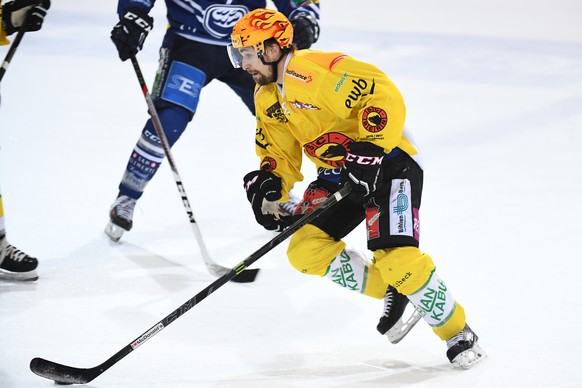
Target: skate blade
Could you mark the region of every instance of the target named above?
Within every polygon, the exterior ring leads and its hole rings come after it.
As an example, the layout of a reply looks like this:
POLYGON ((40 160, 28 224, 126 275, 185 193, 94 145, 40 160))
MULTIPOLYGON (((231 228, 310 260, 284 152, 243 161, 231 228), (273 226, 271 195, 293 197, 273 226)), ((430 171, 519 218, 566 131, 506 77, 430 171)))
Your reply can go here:
POLYGON ((385 335, 387 336, 389 341, 393 344, 396 344, 401 341, 416 324, 420 320, 421 316, 419 312, 414 308, 413 308, 412 312, 408 319, 404 322, 402 318, 395 323, 393 327, 388 330, 385 335))
POLYGON ((106 227, 104 231, 107 236, 114 242, 118 242, 122 236, 125 230, 122 228, 114 224, 110 221, 106 227))
POLYGON ((17 272, 7 271, 0 268, 0 280, 5 281, 25 282, 34 281, 38 279, 38 274, 36 270, 25 272, 17 272))
POLYGON ((487 358, 487 355, 479 345, 478 343, 475 343, 472 348, 466 350, 457 355, 452 361, 453 364, 464 369, 469 369, 486 358, 487 358))

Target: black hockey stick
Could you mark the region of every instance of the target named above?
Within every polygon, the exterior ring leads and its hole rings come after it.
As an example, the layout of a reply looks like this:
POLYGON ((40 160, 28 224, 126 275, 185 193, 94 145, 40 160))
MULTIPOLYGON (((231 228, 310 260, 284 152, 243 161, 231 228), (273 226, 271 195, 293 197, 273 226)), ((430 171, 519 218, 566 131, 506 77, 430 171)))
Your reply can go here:
POLYGON ((8 68, 13 57, 26 31, 26 23, 30 10, 25 16, 23 21, 22 26, 18 32, 2 63, 0 70, 0 81, 1 81, 8 68))
POLYGON ((26 31, 23 29, 21 29, 16 36, 3 61, 0 70, 0 81, 1 81, 8 68, 11 61, 18 47, 23 36, 26 31))
POLYGON ((332 206, 347 196, 352 188, 347 184, 331 196, 311 213, 303 216, 278 235, 249 256, 223 276, 219 278, 157 323, 100 365, 90 368, 77 368, 57 363, 41 358, 35 358, 31 360, 30 367, 31 371, 40 376, 54 381, 58 384, 85 384, 90 382, 162 330, 219 288, 235 277, 302 227, 315 219, 332 206))
MULTIPOLYGON (((205 265, 211 274, 218 277, 222 276, 229 272, 229 268, 221 266, 211 259, 205 245, 199 227, 195 220, 194 215, 183 184, 177 169, 176 164, 170 149, 169 143, 165 134, 163 128, 139 65, 135 55, 131 59, 133 66, 144 96, 146 100, 150 116, 156 132, 160 140, 173 174, 174 179, 176 184, 189 220, 191 227, 198 242, 205 265)), ((258 274, 259 269, 248 269, 239 273, 231 279, 233 282, 246 283, 253 282, 258 274)))

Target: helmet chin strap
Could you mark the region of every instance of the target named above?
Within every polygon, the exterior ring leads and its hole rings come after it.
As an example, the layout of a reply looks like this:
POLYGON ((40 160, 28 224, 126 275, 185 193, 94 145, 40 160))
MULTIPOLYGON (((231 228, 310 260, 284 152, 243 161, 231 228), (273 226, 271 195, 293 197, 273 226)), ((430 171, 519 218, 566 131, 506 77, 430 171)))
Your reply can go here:
POLYGON ((289 48, 285 48, 287 49, 281 49, 281 54, 277 60, 269 62, 265 61, 264 57, 262 54, 259 58, 264 65, 271 65, 273 68, 273 78, 272 82, 276 82, 278 77, 278 65, 279 63, 287 53, 291 51, 289 48))

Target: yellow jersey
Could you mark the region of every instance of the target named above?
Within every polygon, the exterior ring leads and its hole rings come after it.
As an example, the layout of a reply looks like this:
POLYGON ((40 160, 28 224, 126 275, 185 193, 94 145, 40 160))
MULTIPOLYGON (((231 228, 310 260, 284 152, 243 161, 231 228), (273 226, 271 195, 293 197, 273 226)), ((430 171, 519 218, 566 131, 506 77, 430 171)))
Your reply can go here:
POLYGON ((355 141, 371 142, 383 148, 387 155, 397 148, 413 156, 418 154, 417 147, 405 136, 404 125, 406 109, 400 92, 388 76, 374 65, 360 61, 341 53, 306 50, 298 50, 290 54, 286 59, 283 84, 271 83, 263 86, 257 85, 255 89, 256 121, 256 152, 261 161, 261 169, 267 169, 284 180, 283 201, 287 199, 288 190, 297 182, 303 180, 301 172, 302 152, 319 168, 335 169, 342 166, 348 144, 355 141))

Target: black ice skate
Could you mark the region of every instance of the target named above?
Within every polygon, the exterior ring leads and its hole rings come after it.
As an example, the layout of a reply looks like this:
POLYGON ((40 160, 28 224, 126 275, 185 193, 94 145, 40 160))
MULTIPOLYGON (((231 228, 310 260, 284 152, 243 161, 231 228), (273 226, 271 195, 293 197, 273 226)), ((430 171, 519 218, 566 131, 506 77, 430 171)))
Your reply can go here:
POLYGON ((26 254, 7 242, 5 236, 0 236, 0 280, 19 281, 33 281, 38 279, 38 275, 36 269, 38 265, 38 261, 37 259, 26 254))
POLYGON ((386 335, 391 343, 395 344, 401 341, 420 319, 421 316, 411 303, 410 306, 410 314, 405 322, 402 318, 406 309, 409 304, 408 298, 400 293, 393 287, 389 286, 384 297, 384 309, 383 314, 378 323, 377 329, 382 335, 386 335))
POLYGON ((124 195, 119 195, 111 207, 110 214, 110 221, 106 227, 105 232, 111 240, 118 242, 125 231, 130 231, 133 225, 133 214, 137 200, 124 195))
POLYGON ((447 356, 451 363, 462 368, 467 369, 471 368, 475 364, 481 361, 487 357, 484 351, 479 347, 477 335, 472 331, 467 324, 464 329, 456 335, 447 341, 447 356))

